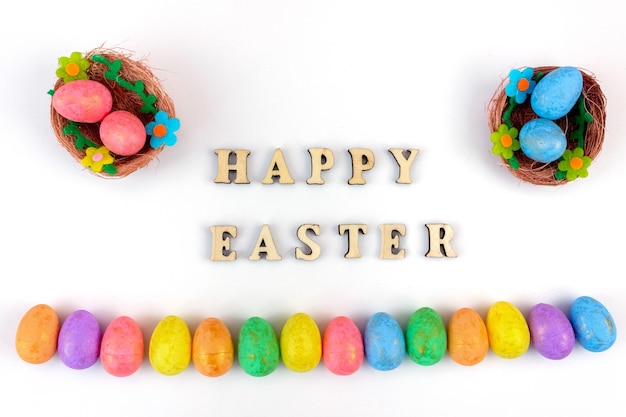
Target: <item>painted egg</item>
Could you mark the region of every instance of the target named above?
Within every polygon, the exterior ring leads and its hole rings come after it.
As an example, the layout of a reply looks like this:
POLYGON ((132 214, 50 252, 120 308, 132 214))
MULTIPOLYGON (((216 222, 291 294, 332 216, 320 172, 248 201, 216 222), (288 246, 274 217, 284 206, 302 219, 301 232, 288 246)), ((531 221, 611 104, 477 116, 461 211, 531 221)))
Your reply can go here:
POLYGON ((364 346, 365 356, 368 362, 374 369, 384 371, 392 370, 398 367, 403 361, 406 351, 404 334, 401 327, 394 317, 384 312, 378 312, 369 319, 364 332, 364 346))
POLYGON ((558 68, 547 74, 538 81, 531 96, 531 106, 533 110, 539 117, 551 120, 555 120, 565 116, 571 111, 581 94, 583 85, 583 80, 582 73, 574 67, 567 66, 558 68))
POLYGON ((501 357, 509 359, 517 358, 522 355, 528 350, 530 343, 530 332, 526 321, 522 313, 511 303, 504 301, 500 301, 493 304, 489 310, 485 321, 489 340, 490 347, 495 354, 501 357))
POLYGON ((480 315, 475 310, 468 308, 463 308, 456 311, 449 320, 447 332, 448 336, 448 351, 452 359, 459 364, 466 366, 472 366, 478 364, 484 359, 488 352, 489 346, 489 340, 485 323, 480 315))
POLYGON ((149 345, 149 357, 152 367, 161 374, 170 376, 178 374, 184 371, 188 366, 191 359, 191 334, 187 325, 184 320, 177 316, 170 315, 162 319, 157 325, 153 331, 149 345))
POLYGON ((102 121, 99 130, 100 138, 103 144, 112 152, 121 156, 128 156, 133 155, 140 151, 145 144, 147 136, 145 126, 137 116, 127 111, 120 110, 109 113, 102 121))
POLYGON ((70 368, 79 370, 88 368, 94 364, 98 359, 100 354, 101 334, 100 326, 94 315, 87 311, 83 310, 77 310, 69 315, 63 323, 60 330, 58 338, 58 353, 59 357, 64 364, 70 368))
POLYGON ((564 131, 555 123, 546 119, 533 119, 524 124, 519 133, 519 139, 521 148, 525 155, 538 162, 545 163, 550 163, 560 158, 566 150, 567 140, 564 131))
POLYGON ((121 377, 129 376, 138 370, 143 360, 144 350, 144 342, 142 330, 134 319, 126 316, 121 316, 116 318, 107 326, 102 337, 100 352, 100 361, 105 371, 114 376, 121 377))
POLYGON ((55 311, 49 306, 45 304, 40 304, 33 307, 26 312, 20 321, 16 333, 15 345, 18 356, 27 363, 38 364, 44 363, 53 357, 57 350, 58 335, 60 328, 60 324, 59 319, 55 311))
POLYGON ((414 312, 410 317, 407 325, 406 336, 406 343, 408 355, 415 363, 422 365, 432 365, 438 362, 444 357, 447 350, 447 337, 445 324, 437 312, 431 308, 427 307, 423 307, 414 312))
POLYGON ((322 355, 322 348, 321 335, 318 326, 311 317, 304 313, 296 313, 287 320, 283 327, 280 337, 280 350, 283 363, 288 369, 298 372, 306 372, 315 368, 318 364, 322 355))
POLYGON ((323 362, 327 369, 331 372, 338 375, 349 375, 355 373, 361 366, 364 356, 364 350, 362 334, 354 322, 349 317, 339 316, 332 319, 328 324, 324 332, 322 343, 323 362))
POLYGON ((58 88, 54 93, 52 97, 52 106, 60 115, 69 120, 81 123, 95 123, 100 121, 112 110, 112 97, 111 93, 106 86, 99 82, 91 80, 76 80, 65 84, 58 88))
POLYGON ((247 374, 258 377, 266 376, 272 373, 278 366, 280 359, 280 353, 278 340, 272 326, 264 319, 257 317, 253 317, 246 320, 242 326, 239 333, 238 348, 238 359, 242 368, 247 374))
POLYGON ((594 352, 601 352, 606 350, 612 346, 616 340, 616 325, 611 315, 604 305, 590 296, 584 296, 576 299, 572 304, 569 317, 574 330, 576 339, 586 350, 594 352))
POLYGON ((530 311, 528 317, 528 325, 530 330, 531 340, 534 348, 543 356, 549 359, 559 360, 568 356, 574 348, 575 342, 575 335, 571 323, 565 314, 560 310, 552 305, 540 303, 534 306, 530 311))
POLYGON ((230 331, 226 325, 220 320, 216 318, 206 318, 200 323, 195 332, 192 343, 192 360, 195 367, 200 373, 206 376, 215 377, 223 375, 229 371, 234 361, 234 346, 230 331))

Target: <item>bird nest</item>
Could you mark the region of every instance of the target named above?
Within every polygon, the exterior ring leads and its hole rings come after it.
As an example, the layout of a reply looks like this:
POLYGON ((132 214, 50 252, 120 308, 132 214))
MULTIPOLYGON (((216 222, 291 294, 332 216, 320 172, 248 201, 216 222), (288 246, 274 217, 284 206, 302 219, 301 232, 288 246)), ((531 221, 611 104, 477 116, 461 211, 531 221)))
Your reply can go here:
MULTIPOLYGON (((606 98, 594 76, 581 70, 582 78, 582 90, 576 103, 566 115, 554 121, 560 128, 567 139, 566 150, 559 159, 549 162, 539 162, 529 157, 522 151, 516 138, 519 131, 526 123, 538 117, 531 105, 529 100, 525 100, 526 92, 517 90, 512 84, 521 79, 524 87, 535 87, 541 79, 559 67, 545 66, 522 71, 513 69, 508 78, 502 81, 487 107, 487 121, 492 133, 493 153, 500 156, 504 164, 513 175, 523 181, 538 185, 561 185, 576 179, 586 177, 588 173, 587 169, 591 163, 600 153, 604 139, 606 98), (499 141, 505 135, 509 136, 503 146, 499 141), (517 98, 515 93, 522 94, 522 99, 517 98), (527 74, 527 80, 522 80, 523 74, 527 74)), ((528 88, 527 94, 532 94, 532 88, 528 88)))
MULTIPOLYGON (((50 118, 53 131, 59 142, 70 154, 76 160, 95 174, 101 177, 114 178, 124 177, 149 164, 165 147, 176 142, 175 132, 180 126, 179 120, 175 118, 175 109, 172 99, 167 95, 160 82, 145 63, 134 60, 127 54, 114 50, 98 48, 85 53, 75 52, 68 57, 59 57, 59 66, 56 72, 58 78, 53 89, 49 93, 52 97, 50 112, 50 118), (60 113, 55 105, 55 95, 58 90, 68 84, 80 80, 89 80, 102 84, 111 94, 111 107, 103 116, 102 120, 86 122, 69 119, 60 113), (105 146, 101 137, 101 126, 108 115, 119 111, 125 111, 136 117, 144 127, 139 149, 130 154, 117 154, 105 146)), ((90 106, 90 98, 83 95, 65 107, 90 106)))

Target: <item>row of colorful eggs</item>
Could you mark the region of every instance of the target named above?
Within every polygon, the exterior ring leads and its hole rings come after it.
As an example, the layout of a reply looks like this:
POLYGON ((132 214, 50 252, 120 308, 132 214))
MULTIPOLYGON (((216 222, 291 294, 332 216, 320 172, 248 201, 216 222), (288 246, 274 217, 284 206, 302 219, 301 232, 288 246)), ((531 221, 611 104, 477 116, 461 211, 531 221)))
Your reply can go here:
MULTIPOLYGON (((232 336, 227 326, 218 318, 207 318, 200 323, 192 336, 188 326, 182 318, 172 315, 163 318, 154 328, 149 342, 148 357, 153 368, 163 375, 175 375, 185 370, 191 361, 201 374, 214 377, 222 375, 230 370, 236 354, 241 368, 251 376, 266 376, 277 368, 281 359, 286 368, 298 372, 311 371, 322 361, 330 372, 340 375, 348 375, 357 371, 365 359, 374 369, 385 371, 394 369, 401 364, 407 354, 414 363, 427 366, 437 364, 447 352, 456 363, 467 366, 476 365, 484 359, 490 349, 498 356, 511 359, 523 355, 531 344, 544 357, 555 360, 563 359, 571 353, 577 340, 584 349, 599 353, 612 346, 616 339, 616 325, 609 311, 598 300, 585 296, 576 299, 571 305, 569 317, 555 306, 539 303, 531 309, 527 318, 511 303, 504 301, 495 302, 489 309, 485 321, 474 309, 462 308, 453 313, 446 327, 439 313, 428 307, 420 308, 411 315, 404 332, 396 319, 387 313, 379 312, 370 317, 362 334, 351 318, 343 316, 333 317, 322 334, 314 320, 305 313, 294 314, 285 323, 278 338, 269 322, 259 317, 251 317, 244 322, 239 332, 236 353, 232 336)), ((61 325, 55 310, 43 303, 30 309, 21 319, 16 334, 16 349, 19 356, 28 363, 38 364, 46 362, 57 353, 63 363, 71 369, 86 369, 99 361, 109 374, 120 377, 131 375, 140 368, 144 355, 144 339, 140 326, 130 316, 115 317, 102 334, 97 319, 88 311, 78 310, 69 315, 61 325)))

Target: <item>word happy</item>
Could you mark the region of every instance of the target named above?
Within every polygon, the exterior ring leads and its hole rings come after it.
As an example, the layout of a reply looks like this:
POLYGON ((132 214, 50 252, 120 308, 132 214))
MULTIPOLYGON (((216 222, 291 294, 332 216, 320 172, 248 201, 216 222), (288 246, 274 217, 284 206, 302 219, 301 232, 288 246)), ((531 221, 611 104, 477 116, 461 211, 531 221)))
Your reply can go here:
MULTIPOLYGON (((213 152, 217 155, 217 174, 214 180, 215 183, 222 183, 249 184, 247 168, 247 158, 250 154, 250 150, 217 149, 213 152)), ((352 175, 348 180, 348 185, 362 185, 366 183, 363 173, 372 169, 375 164, 375 154, 368 148, 351 148, 347 150, 351 155, 352 175)), ((311 163, 311 175, 305 182, 310 185, 320 185, 324 184, 322 173, 331 169, 334 165, 334 152, 327 148, 309 148, 311 163)), ((261 182, 263 184, 274 184, 277 178, 279 184, 292 184, 296 183, 291 175, 281 149, 279 148, 275 150, 265 175, 261 182)), ((410 175, 410 168, 419 150, 413 149, 390 148, 389 151, 398 165, 399 171, 396 183, 409 185, 412 181, 410 175)))

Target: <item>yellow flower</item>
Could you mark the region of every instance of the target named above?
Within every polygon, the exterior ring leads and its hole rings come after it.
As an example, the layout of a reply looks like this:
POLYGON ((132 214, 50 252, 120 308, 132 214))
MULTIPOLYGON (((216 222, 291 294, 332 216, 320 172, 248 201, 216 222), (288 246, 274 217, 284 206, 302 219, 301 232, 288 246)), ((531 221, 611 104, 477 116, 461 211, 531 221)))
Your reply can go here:
POLYGON ((92 171, 97 172, 101 172, 104 165, 108 165, 114 163, 114 158, 110 155, 109 150, 104 146, 98 147, 100 148, 88 147, 86 150, 86 156, 81 160, 81 164, 86 167, 90 167, 92 171))

